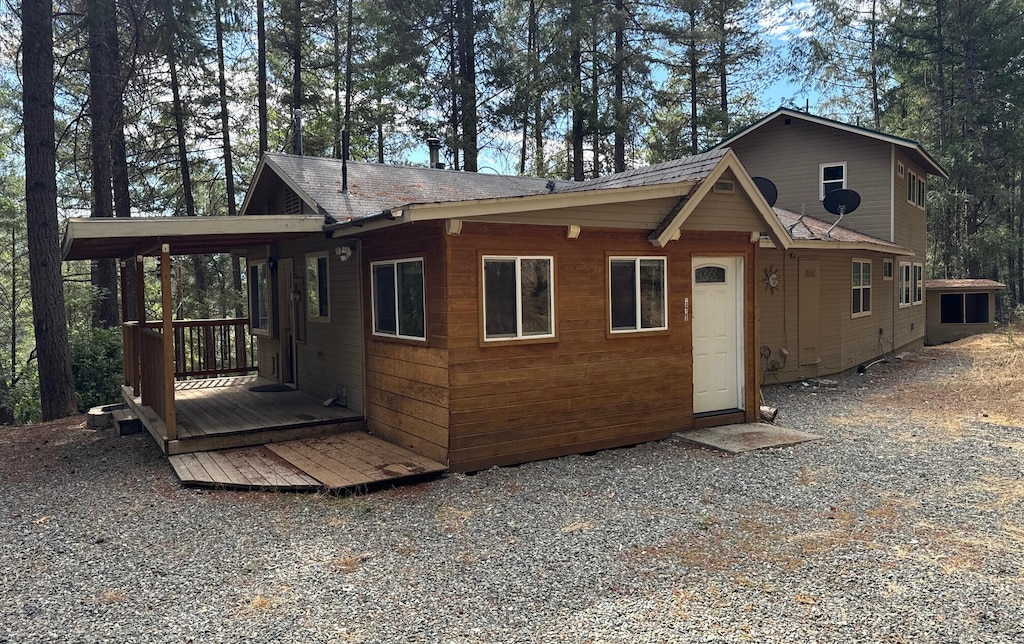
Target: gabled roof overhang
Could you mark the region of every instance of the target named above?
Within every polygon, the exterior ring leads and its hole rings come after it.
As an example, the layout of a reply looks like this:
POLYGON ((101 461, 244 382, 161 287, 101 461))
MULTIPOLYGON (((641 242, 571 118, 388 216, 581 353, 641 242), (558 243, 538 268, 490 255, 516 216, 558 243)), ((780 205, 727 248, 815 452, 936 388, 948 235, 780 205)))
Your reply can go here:
POLYGON ((96 218, 72 218, 68 220, 63 243, 63 256, 65 260, 112 258, 121 259, 137 255, 158 254, 163 243, 170 244, 172 254, 185 255, 230 252, 251 246, 265 244, 322 233, 324 221, 322 216, 284 215, 254 215, 248 216, 96 218))
POLYGON ((910 139, 884 133, 787 108, 781 108, 776 111, 731 135, 716 145, 711 149, 718 149, 729 147, 732 143, 780 117, 794 118, 858 135, 892 144, 903 149, 917 157, 922 166, 928 173, 948 179, 950 174, 918 143, 910 139))
MULTIPOLYGON (((851 251, 872 252, 898 256, 912 257, 917 254, 912 250, 882 242, 877 243, 858 241, 819 240, 792 240, 786 250, 838 251, 851 251)), ((778 248, 771 239, 762 239, 759 247, 768 249, 778 248)))
POLYGON ((471 219, 469 218, 591 206, 616 204, 663 199, 676 199, 676 204, 649 238, 653 245, 662 247, 678 236, 679 229, 726 171, 731 170, 754 206, 762 222, 763 229, 774 242, 787 249, 791 240, 754 183, 731 150, 728 150, 708 175, 699 180, 686 180, 662 184, 586 189, 511 197, 436 203, 413 203, 368 216, 326 225, 324 229, 332 236, 343 237, 393 225, 418 221, 471 219))

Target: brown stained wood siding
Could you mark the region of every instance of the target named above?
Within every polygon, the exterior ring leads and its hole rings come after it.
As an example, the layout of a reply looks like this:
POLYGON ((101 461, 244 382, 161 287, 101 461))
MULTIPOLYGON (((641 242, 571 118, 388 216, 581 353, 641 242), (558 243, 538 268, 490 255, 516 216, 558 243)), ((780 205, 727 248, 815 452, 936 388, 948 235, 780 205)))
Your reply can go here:
POLYGON ((361 253, 363 312, 363 337, 365 341, 366 395, 365 415, 369 432, 441 463, 448 463, 449 392, 447 282, 445 239, 442 222, 425 222, 370 232, 360 237, 361 253), (375 336, 373 330, 370 262, 421 256, 424 260, 427 336, 426 343, 375 336))
POLYGON ((861 207, 854 214, 844 217, 841 225, 891 242, 890 196, 891 176, 891 144, 791 117, 789 125, 783 124, 787 117, 779 117, 744 136, 730 145, 750 175, 767 177, 776 184, 779 194, 777 206, 799 213, 806 206, 806 214, 831 222, 836 218, 823 209, 819 193, 819 164, 847 162, 847 187, 856 190, 862 197, 861 207))
MULTIPOLYGON (((752 300, 755 257, 748 233, 687 233, 664 249, 656 249, 646 240, 648 232, 586 228, 578 240, 566 240, 564 228, 502 225, 466 222, 460 235, 447 237, 450 260, 449 285, 450 469, 467 471, 654 440, 693 427, 691 329, 684 317, 684 302, 690 295, 690 255, 730 252, 745 256, 747 300, 752 300), (481 343, 479 325, 481 256, 488 253, 514 255, 541 254, 555 256, 556 341, 537 343, 481 343), (608 333, 607 255, 666 255, 669 285, 669 331, 646 334, 612 335, 608 333)), ((753 309, 747 306, 748 365, 756 348, 753 309)), ((756 382, 751 368, 746 387, 749 407, 755 410, 756 382)))

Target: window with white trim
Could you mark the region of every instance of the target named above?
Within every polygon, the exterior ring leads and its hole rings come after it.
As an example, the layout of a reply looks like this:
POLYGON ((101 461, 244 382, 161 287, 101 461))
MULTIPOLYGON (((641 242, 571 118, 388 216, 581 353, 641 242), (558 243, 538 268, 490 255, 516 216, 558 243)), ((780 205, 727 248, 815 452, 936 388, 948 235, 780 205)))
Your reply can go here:
POLYGON ((911 305, 912 291, 912 264, 905 262, 900 262, 899 267, 899 307, 903 308, 911 305))
POLYGON ((914 263, 913 266, 912 289, 912 304, 916 306, 922 304, 923 300, 923 263, 914 263))
POLYGON ((903 163, 901 162, 897 162, 897 175, 900 177, 904 177, 905 173, 905 167, 903 163))
POLYGON ((266 260, 248 262, 248 286, 250 322, 250 327, 253 332, 263 335, 269 334, 270 330, 270 274, 269 265, 266 260))
POLYGON ((412 340, 425 340, 424 267, 422 258, 410 258, 375 262, 371 262, 371 282, 373 313, 373 334, 412 340))
POLYGON ((838 189, 846 189, 847 181, 846 162, 841 163, 825 164, 820 164, 820 194, 819 198, 823 200, 826 195, 831 192, 838 189))
POLYGON ((924 178, 919 176, 912 171, 907 170, 907 202, 922 209, 925 208, 927 184, 924 178))
POLYGON ((883 259, 883 281, 891 281, 894 279, 894 275, 893 271, 894 267, 892 259, 883 259))
POLYGON ((549 256, 484 256, 482 260, 484 337, 486 341, 546 338, 554 336, 553 258, 549 256))
POLYGON ((330 318, 329 301, 329 252, 320 253, 307 255, 305 259, 305 268, 306 272, 305 281, 307 308, 307 320, 314 322, 329 322, 330 318))
POLYGON ((610 257, 609 262, 609 300, 611 333, 618 333, 667 329, 666 262, 666 257, 610 257))
POLYGON ((852 317, 859 317, 869 315, 871 311, 871 260, 864 260, 854 259, 852 265, 852 317))

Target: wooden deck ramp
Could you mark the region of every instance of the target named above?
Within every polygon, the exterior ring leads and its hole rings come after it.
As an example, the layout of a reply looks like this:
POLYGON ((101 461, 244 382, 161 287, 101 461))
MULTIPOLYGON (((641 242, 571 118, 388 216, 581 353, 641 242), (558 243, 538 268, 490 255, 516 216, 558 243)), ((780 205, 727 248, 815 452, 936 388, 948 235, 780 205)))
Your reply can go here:
POLYGON ((355 489, 445 471, 447 466, 362 432, 349 432, 320 438, 309 438, 249 447, 173 455, 169 457, 170 463, 183 484, 210 487, 287 490, 334 490, 355 489))

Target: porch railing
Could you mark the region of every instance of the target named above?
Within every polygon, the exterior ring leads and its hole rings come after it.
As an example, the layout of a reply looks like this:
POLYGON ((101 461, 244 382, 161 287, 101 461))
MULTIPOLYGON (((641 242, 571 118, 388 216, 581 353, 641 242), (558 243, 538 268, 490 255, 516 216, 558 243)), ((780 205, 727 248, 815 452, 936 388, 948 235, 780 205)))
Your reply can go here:
POLYGON ((141 328, 136 335, 138 354, 138 364, 143 367, 138 372, 138 387, 137 392, 141 397, 143 405, 148 406, 162 419, 166 420, 167 411, 166 388, 164 362, 163 333, 147 328, 141 328))
MULTIPOLYGON (((174 371, 175 379, 206 378, 227 375, 243 375, 257 370, 255 343, 247 331, 248 320, 244 318, 193 320, 173 320, 175 366, 174 371)), ((128 322, 123 325, 123 335, 125 366, 125 383, 132 388, 136 395, 140 394, 138 387, 140 371, 149 371, 153 363, 143 359, 139 347, 141 331, 151 331, 161 337, 161 322, 128 322)))

